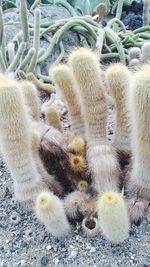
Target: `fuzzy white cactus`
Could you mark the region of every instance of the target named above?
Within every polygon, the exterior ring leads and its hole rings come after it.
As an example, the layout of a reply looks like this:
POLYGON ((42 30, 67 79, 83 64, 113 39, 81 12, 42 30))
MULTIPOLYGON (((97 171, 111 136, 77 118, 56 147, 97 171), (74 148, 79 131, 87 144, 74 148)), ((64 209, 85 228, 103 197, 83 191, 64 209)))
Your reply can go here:
POLYGON ((59 65, 50 70, 53 79, 56 85, 60 90, 60 92, 66 102, 71 118, 71 123, 74 134, 84 137, 85 132, 84 127, 84 122, 82 117, 80 108, 79 103, 76 98, 75 92, 74 91, 75 87, 75 83, 71 71, 68 66, 64 65, 59 65))
POLYGON ((71 228, 66 216, 64 206, 62 201, 56 196, 53 193, 49 192, 42 192, 37 198, 35 211, 36 211, 37 218, 44 224, 49 232, 56 237, 60 238, 65 236, 69 234, 71 230, 71 228))
POLYGON ((127 99, 130 88, 131 80, 131 76, 130 72, 127 67, 122 65, 119 63, 115 64, 113 64, 108 68, 106 73, 106 77, 110 91, 114 99, 115 103, 116 115, 115 132, 112 138, 112 142, 114 146, 120 149, 125 150, 129 150, 131 149, 130 144, 130 116, 127 99))
MULTIPOLYGON (((85 122, 86 129, 87 145, 87 156, 88 166, 92 174, 93 188, 98 192, 99 196, 110 191, 114 192, 119 192, 119 181, 121 172, 117 156, 116 151, 112 145, 108 143, 106 135, 107 117, 107 106, 106 93, 103 86, 102 77, 102 72, 100 69, 99 63, 95 55, 89 49, 81 48, 72 53, 69 59, 69 63, 71 67, 77 83, 80 92, 76 92, 81 99, 80 100, 82 103, 82 110, 85 122)), ((123 221, 120 220, 121 228, 125 227, 123 221)), ((109 228, 110 224, 106 221, 106 228, 109 228)), ((126 220, 128 220, 128 215, 126 212, 126 220)), ((118 237, 118 233, 116 233, 116 240, 118 237)), ((117 214, 117 206, 115 206, 116 210, 117 214)), ((112 237, 106 236, 110 239, 112 237)), ((115 241, 115 235, 114 238, 115 241)))
POLYGON ((23 81, 21 84, 22 89, 23 91, 23 95, 24 93, 26 103, 28 106, 30 110, 29 111, 30 114, 32 119, 36 120, 34 121, 39 121, 40 115, 40 106, 38 96, 37 90, 34 84, 28 81, 23 81))
POLYGON ((86 136, 88 144, 92 144, 96 145, 106 140, 106 127, 107 109, 107 105, 104 93, 103 83, 101 77, 103 72, 100 70, 98 61, 95 55, 90 50, 83 48, 79 48, 70 55, 69 62, 76 81, 79 88, 79 90, 76 89, 76 95, 80 94, 79 101, 81 104, 83 115, 85 122, 86 132, 86 136))
POLYGON ((128 238, 129 232, 129 220, 127 206, 125 203, 121 194, 116 192, 108 192, 104 194, 98 199, 97 206, 97 210, 99 221, 100 228, 107 239, 114 243, 119 243, 124 241, 124 240, 128 238))
MULTIPOLYGON (((150 116, 149 118, 150 110, 150 65, 144 65, 141 70, 136 73, 134 79, 133 83, 133 87, 130 94, 129 100, 132 117, 131 116, 132 126, 132 133, 133 155, 133 167, 127 188, 129 193, 130 201, 131 220, 136 222, 138 221, 137 210, 141 209, 143 212, 139 211, 139 219, 141 219, 144 213, 144 209, 142 205, 138 203, 143 202, 146 200, 150 202, 150 165, 149 161, 150 155, 150 116)), ((145 209, 147 206, 147 201, 145 204, 145 209)))
POLYGON ((9 169, 11 172, 14 182, 15 196, 18 201, 27 203, 30 206, 33 202, 40 191, 45 188, 45 187, 36 168, 32 153, 32 149, 31 132, 30 133, 31 126, 31 122, 28 116, 26 108, 24 101, 23 95, 20 88, 20 84, 13 80, 4 76, 0 78, 0 137, 1 151, 3 154, 9 169))

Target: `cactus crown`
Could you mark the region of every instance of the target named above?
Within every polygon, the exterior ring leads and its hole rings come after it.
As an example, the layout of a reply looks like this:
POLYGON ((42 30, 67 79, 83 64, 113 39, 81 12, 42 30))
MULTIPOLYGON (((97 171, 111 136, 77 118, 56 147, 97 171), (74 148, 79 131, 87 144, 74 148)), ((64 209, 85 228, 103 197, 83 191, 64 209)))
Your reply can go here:
POLYGON ((104 194, 103 194, 101 198, 101 201, 106 204, 110 205, 114 205, 117 204, 120 199, 120 195, 119 197, 118 193, 114 192, 108 192, 104 194))
POLYGON ((41 209, 46 210, 50 210, 53 205, 53 200, 50 194, 51 193, 46 192, 42 192, 38 197, 37 200, 37 204, 41 209))

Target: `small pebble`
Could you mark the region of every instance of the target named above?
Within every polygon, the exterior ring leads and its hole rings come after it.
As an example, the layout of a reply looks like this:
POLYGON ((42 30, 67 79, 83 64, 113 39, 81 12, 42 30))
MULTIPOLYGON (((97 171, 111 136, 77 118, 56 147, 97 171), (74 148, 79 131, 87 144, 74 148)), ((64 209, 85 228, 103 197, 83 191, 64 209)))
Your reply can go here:
POLYGON ((56 258, 52 261, 57 265, 59 263, 59 259, 56 258))
POLYGON ((21 266, 23 266, 27 263, 26 262, 25 260, 21 260, 20 263, 21 266))
POLYGON ((69 258, 75 258, 77 256, 78 252, 77 250, 74 250, 70 253, 69 258))
POLYGON ((47 266, 49 261, 49 260, 47 256, 43 256, 40 261, 41 265, 43 266, 47 266))
POLYGON ((46 246, 46 250, 51 250, 52 246, 51 248, 51 245, 47 245, 49 246, 46 246))
POLYGON ((96 252, 96 251, 95 247, 91 247, 90 252, 92 253, 96 252))

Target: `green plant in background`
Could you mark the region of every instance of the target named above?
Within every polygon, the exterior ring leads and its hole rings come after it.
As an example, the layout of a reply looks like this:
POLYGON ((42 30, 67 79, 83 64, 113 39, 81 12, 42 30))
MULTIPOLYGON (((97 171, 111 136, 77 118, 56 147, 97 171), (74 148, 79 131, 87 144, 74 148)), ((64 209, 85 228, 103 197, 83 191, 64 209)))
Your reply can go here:
POLYGON ((5 10, 11 8, 16 8, 17 7, 16 4, 16 0, 1 0, 0 2, 0 6, 2 6, 3 10, 5 10))
MULTIPOLYGON (((52 86, 47 84, 43 84, 43 82, 47 83, 51 82, 51 78, 47 75, 42 75, 41 70, 41 64, 53 53, 53 49, 59 44, 60 53, 54 64, 57 64, 64 59, 65 55, 64 45, 62 39, 64 33, 71 30, 73 32, 77 33, 79 37, 81 46, 89 47, 96 50, 99 61, 105 61, 118 60, 125 65, 128 58, 129 48, 133 47, 137 47, 141 48, 145 41, 150 39, 150 26, 145 26, 133 31, 126 30, 125 26, 120 20, 121 14, 122 12, 123 0, 118 0, 118 6, 116 12, 116 17, 112 19, 108 22, 106 27, 102 27, 100 22, 102 14, 99 13, 104 10, 104 2, 97 6, 99 20, 98 18, 95 22, 91 15, 85 16, 79 15, 78 11, 73 8, 66 0, 56 0, 52 1, 57 5, 60 5, 67 9, 71 16, 70 18, 63 19, 55 21, 49 20, 46 22, 42 22, 40 16, 40 11, 35 9, 40 1, 37 0, 32 3, 31 9, 34 13, 34 23, 29 23, 28 20, 27 0, 21 0, 19 8, 21 20, 21 30, 6 47, 4 30, 2 9, 0 9, 0 72, 14 72, 16 76, 22 79, 30 79, 37 85, 39 89, 44 88, 47 92, 51 93, 53 90, 52 86), (46 50, 40 47, 40 39, 45 38, 49 43, 48 47, 46 50), (33 44, 29 48, 29 42, 31 45, 31 40, 33 40, 33 44)), ((70 1, 72 5, 74 1, 70 1)), ((12 21, 11 21, 11 23, 17 23, 12 21)))

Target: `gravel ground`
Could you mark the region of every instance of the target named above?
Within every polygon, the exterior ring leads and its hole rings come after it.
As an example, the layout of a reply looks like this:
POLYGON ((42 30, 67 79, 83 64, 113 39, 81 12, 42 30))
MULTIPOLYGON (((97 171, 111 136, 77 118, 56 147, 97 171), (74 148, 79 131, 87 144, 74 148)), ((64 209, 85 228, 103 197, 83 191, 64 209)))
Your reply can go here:
MULTIPOLYGON (((0 155, 0 267, 14 267, 21 266, 28 267, 32 266, 37 267, 45 266, 54 267, 77 267, 128 267, 132 266, 137 267, 146 267, 150 266, 150 258, 149 254, 150 250, 150 222, 147 217, 139 227, 133 226, 130 231, 130 238, 123 243, 116 246, 105 240, 105 238, 101 236, 92 239, 85 236, 79 224, 73 227, 72 235, 63 240, 59 240, 51 236, 37 220, 34 213, 24 210, 19 204, 15 202, 12 194, 13 190, 12 179, 5 163, 3 159, 0 155)), ((113 113, 110 109, 110 116, 111 123, 109 123, 108 131, 110 135, 113 133, 113 113)), ((60 101, 57 102, 54 96, 54 104, 61 104, 60 101)), ((65 112, 63 105, 62 108, 63 112, 65 112)))

